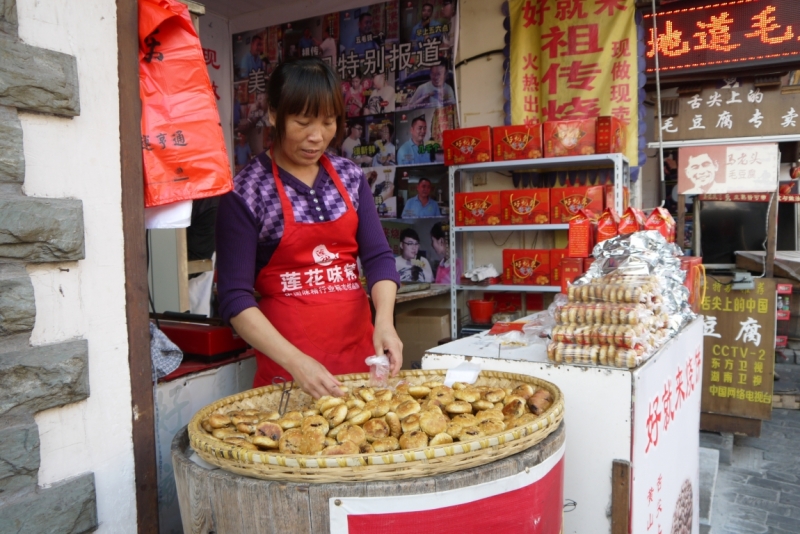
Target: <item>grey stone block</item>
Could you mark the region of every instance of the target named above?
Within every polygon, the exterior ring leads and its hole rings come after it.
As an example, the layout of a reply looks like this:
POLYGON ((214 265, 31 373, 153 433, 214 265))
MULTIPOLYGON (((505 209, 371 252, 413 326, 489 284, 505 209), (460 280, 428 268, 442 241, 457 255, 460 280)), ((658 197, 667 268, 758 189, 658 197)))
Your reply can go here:
POLYGON ((0 106, 0 182, 10 182, 21 184, 24 180, 23 135, 16 108, 0 106))
POLYGON ((769 526, 780 528, 787 530, 791 532, 797 532, 800 528, 800 523, 797 519, 774 514, 769 514, 766 523, 769 526))
POLYGON ((94 475, 90 473, 65 481, 46 489, 15 496, 13 500, 0 501, 0 532, 20 534, 60 533, 67 534, 78 534, 93 531, 98 527, 94 475))
POLYGON ((86 399, 89 395, 88 364, 88 343, 84 340, 80 340, 53 345, 34 347, 18 352, 0 354, 0 414, 32 414, 43 410, 76 402, 86 399))
POLYGON ((780 504, 772 500, 768 500, 748 495, 743 495, 741 494, 736 497, 735 502, 737 504, 767 511, 778 515, 789 516, 791 512, 791 506, 780 504))
POLYGON ((23 110, 67 116, 77 116, 80 112, 78 90, 77 61, 75 57, 61 53, 27 45, 9 34, 0 34, 0 104, 23 110))
POLYGON ((34 293, 30 278, 22 266, 18 266, 21 272, 19 276, 6 278, 0 273, 0 337, 10 336, 16 334, 33 331, 36 313, 34 293))
POLYGON ((38 426, 32 417, 8 418, 0 418, 0 498, 17 492, 25 488, 35 489, 37 484, 37 473, 40 465, 39 456, 39 439, 38 426))
POLYGON ((13 36, 17 36, 17 27, 18 23, 17 19, 16 0, 0 0, 0 31, 13 36))
POLYGON ((84 226, 81 200, 63 199, 50 199, 18 196, 16 197, 0 197, 0 260, 6 259, 37 263, 42 262, 57 262, 84 259, 84 226))
POLYGON ((719 464, 719 450, 700 447, 699 453, 699 521, 701 526, 711 524, 712 504, 719 464))
POLYGON ((720 434, 718 433, 700 431, 700 446, 706 448, 719 450, 719 462, 723 465, 731 465, 731 456, 733 448, 733 434, 727 433, 720 434))

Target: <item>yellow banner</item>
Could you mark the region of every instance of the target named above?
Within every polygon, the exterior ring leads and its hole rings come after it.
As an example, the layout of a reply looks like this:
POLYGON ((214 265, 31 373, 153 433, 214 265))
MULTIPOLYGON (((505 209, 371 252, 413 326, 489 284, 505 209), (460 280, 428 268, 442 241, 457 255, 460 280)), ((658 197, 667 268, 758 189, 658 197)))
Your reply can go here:
POLYGON ((638 80, 637 37, 634 0, 510 0, 511 40, 510 44, 511 116, 512 124, 527 124, 552 120, 584 119, 610 115, 618 118, 627 125, 627 148, 625 152, 632 166, 638 165, 638 80))

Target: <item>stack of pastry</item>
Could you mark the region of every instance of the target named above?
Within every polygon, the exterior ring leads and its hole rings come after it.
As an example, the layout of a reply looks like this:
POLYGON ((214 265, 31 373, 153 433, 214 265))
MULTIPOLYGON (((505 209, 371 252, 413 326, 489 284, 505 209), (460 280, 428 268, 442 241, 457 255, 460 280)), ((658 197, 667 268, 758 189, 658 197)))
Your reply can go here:
POLYGON ((303 409, 288 412, 281 416, 277 411, 239 410, 212 414, 201 422, 202 428, 217 439, 251 450, 274 450, 284 454, 331 455, 385 453, 402 449, 413 449, 481 438, 531 423, 550 407, 553 398, 548 390, 521 383, 513 388, 498 388, 457 383, 451 388, 437 380, 418 385, 403 383, 392 390, 367 387, 346 388, 343 397, 323 397, 303 409))
POLYGON ((662 306, 662 299, 657 278, 653 276, 627 276, 620 274, 611 274, 591 281, 584 285, 568 287, 568 303, 556 311, 556 325, 551 332, 552 341, 548 346, 548 358, 557 363, 573 363, 596 364, 630 368, 636 367, 650 355, 665 340, 668 317, 662 306))

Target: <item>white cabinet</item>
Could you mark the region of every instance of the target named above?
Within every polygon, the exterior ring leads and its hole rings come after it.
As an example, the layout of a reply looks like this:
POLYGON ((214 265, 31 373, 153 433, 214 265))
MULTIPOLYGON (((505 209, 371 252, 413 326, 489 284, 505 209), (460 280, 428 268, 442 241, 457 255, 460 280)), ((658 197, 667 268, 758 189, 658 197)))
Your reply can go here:
POLYGON ((472 183, 471 176, 476 173, 523 171, 551 171, 585 169, 613 168, 614 198, 615 210, 621 215, 624 201, 624 188, 629 188, 630 184, 629 162, 624 155, 618 153, 581 156, 550 158, 469 164, 449 167, 450 215, 450 257, 454 259, 450 262, 451 274, 450 294, 451 300, 451 334, 454 339, 458 336, 458 291, 503 291, 560 293, 560 286, 493 285, 487 286, 467 286, 459 284, 462 273, 458 273, 455 259, 458 254, 457 239, 463 239, 462 253, 464 270, 471 270, 474 266, 474 247, 473 236, 475 232, 502 231, 548 231, 569 229, 567 224, 515 225, 503 226, 456 226, 455 221, 456 213, 455 192, 472 192, 472 183))

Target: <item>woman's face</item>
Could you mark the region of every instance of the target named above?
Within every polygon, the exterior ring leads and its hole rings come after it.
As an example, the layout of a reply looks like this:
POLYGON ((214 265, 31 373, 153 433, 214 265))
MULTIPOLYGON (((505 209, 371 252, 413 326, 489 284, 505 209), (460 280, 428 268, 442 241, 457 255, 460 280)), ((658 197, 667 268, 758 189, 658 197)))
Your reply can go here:
POLYGON ((388 142, 391 138, 391 134, 387 125, 384 125, 381 130, 381 138, 384 142, 388 142))
POLYGON ((431 243, 434 250, 439 256, 444 257, 448 257, 448 248, 445 242, 445 237, 438 238, 431 236, 431 243))
MULTIPOLYGON (((337 126, 337 120, 335 115, 325 116, 310 116, 297 114, 286 116, 285 133, 283 140, 278 148, 284 157, 292 164, 297 167, 316 166, 320 158, 336 134, 337 126)), ((270 120, 274 122, 275 118, 273 113, 270 113, 270 120)))

